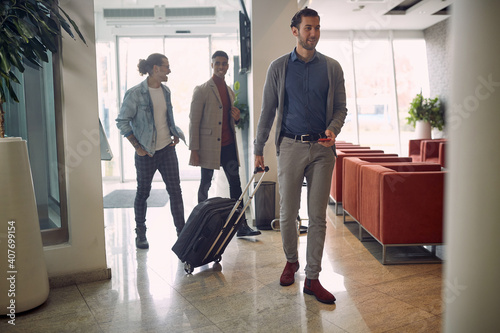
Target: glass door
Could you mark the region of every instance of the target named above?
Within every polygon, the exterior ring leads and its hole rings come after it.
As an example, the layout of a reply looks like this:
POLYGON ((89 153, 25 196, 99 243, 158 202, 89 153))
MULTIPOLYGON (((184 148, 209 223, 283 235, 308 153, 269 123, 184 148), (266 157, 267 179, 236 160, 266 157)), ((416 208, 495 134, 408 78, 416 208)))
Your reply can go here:
MULTIPOLYGON (((137 66, 140 59, 145 59, 152 53, 162 53, 169 59, 171 71, 167 85, 171 91, 175 122, 184 132, 187 139, 189 134, 189 114, 192 95, 194 87, 206 81, 210 76, 210 37, 162 37, 118 37, 116 43, 116 66, 113 66, 112 56, 113 48, 113 43, 98 44, 98 69, 101 74, 100 84, 101 118, 113 152, 114 157, 112 161, 103 163, 104 177, 118 177, 123 181, 135 181, 134 150, 127 140, 120 135, 115 122, 124 95, 127 90, 147 78, 139 74, 137 66), (111 84, 115 77, 118 84, 116 88, 111 84), (117 73, 114 77, 111 73, 113 67, 117 69, 117 73)), ((199 169, 188 165, 190 151, 187 146, 182 143, 177 146, 177 153, 179 161, 180 175, 182 180, 193 179, 199 179, 199 169)))

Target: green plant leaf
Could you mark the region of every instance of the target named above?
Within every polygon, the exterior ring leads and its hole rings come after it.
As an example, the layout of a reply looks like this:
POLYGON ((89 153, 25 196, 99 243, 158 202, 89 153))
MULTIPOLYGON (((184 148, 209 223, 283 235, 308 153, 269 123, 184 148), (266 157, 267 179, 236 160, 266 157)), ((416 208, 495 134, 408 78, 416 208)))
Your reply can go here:
POLYGON ((59 6, 60 11, 64 14, 66 18, 70 23, 73 28, 74 28, 78 35, 81 40, 86 44, 86 41, 84 37, 81 33, 77 25, 76 24, 64 10, 60 7, 59 6))
POLYGON ((46 62, 50 59, 47 51, 54 53, 58 51, 58 41, 62 34, 62 29, 74 39, 73 29, 77 33, 80 39, 87 44, 77 25, 65 11, 58 6, 58 1, 54 0, 1 0, 0 5, 0 65, 2 81, 1 86, 1 100, 5 102, 9 94, 12 101, 19 102, 11 84, 18 84, 19 80, 12 73, 16 68, 21 74, 25 70, 23 57, 39 67, 42 62, 46 62))
POLYGON ((408 124, 414 126, 416 125, 416 121, 420 120, 424 120, 429 122, 432 128, 437 128, 442 131, 445 119, 444 111, 445 112, 444 108, 438 97, 432 98, 424 98, 421 91, 412 101, 410 105, 406 119, 408 124))

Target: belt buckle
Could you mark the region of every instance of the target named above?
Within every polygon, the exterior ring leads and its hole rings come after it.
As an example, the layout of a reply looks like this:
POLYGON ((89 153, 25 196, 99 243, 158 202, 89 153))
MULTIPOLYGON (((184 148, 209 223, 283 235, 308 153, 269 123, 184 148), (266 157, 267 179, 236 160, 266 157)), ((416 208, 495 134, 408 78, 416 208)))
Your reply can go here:
POLYGON ((308 134, 304 134, 306 135, 301 135, 301 141, 302 143, 306 142, 310 142, 312 140, 304 140, 304 137, 309 137, 312 135, 308 134))

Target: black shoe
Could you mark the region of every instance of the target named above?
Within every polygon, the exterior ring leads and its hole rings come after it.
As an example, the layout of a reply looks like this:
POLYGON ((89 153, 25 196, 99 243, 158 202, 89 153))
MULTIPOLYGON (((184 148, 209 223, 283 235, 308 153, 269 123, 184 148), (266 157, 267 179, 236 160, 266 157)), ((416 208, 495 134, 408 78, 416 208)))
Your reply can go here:
POLYGON ((260 231, 256 230, 254 230, 247 225, 246 220, 240 227, 237 232, 237 237, 254 236, 260 235, 261 233, 260 231))
POLYGON ((135 240, 136 246, 137 248, 142 249, 147 249, 149 248, 149 244, 146 237, 146 227, 137 227, 135 230, 137 236, 135 240))

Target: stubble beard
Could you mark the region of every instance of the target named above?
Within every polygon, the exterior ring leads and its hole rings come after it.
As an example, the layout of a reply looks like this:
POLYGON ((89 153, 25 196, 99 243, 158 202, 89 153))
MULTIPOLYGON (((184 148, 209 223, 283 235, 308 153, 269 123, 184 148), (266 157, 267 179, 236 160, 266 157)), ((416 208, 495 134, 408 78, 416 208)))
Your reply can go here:
POLYGON ((307 39, 304 39, 299 32, 298 36, 298 40, 301 47, 307 50, 312 51, 310 50, 315 50, 315 48, 318 42, 318 41, 317 37, 316 40, 315 38, 313 44, 309 44, 307 43, 307 39))

